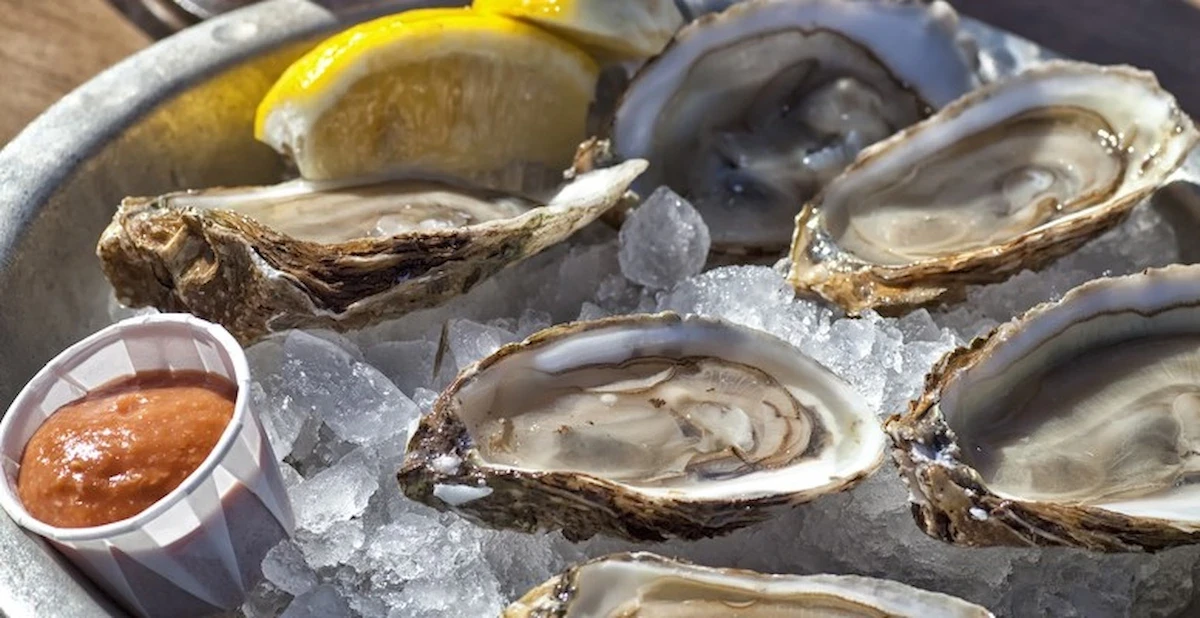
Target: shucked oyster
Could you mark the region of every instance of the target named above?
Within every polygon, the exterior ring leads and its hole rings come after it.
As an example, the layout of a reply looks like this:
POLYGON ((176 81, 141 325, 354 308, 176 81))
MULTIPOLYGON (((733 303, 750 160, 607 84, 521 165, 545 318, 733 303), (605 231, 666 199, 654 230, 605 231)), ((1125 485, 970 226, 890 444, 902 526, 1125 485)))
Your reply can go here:
POLYGON ((611 555, 580 564, 532 589, 504 611, 501 618, 676 618, 681 617, 770 618, 786 616, 803 616, 837 618, 870 617, 921 618, 991 618, 992 614, 982 607, 950 596, 926 591, 892 581, 851 575, 766 575, 746 570, 708 568, 643 552, 611 555))
POLYGON ((927 390, 906 415, 890 419, 886 427, 895 445, 893 455, 912 491, 916 521, 930 535, 964 545, 1067 545, 1107 551, 1156 550, 1180 544, 1200 542, 1200 348, 1200 266, 1174 266, 1130 276, 1092 281, 1073 290, 1056 303, 1042 305, 942 359, 927 380, 927 390))
POLYGON ((848 385, 788 344, 765 333, 709 319, 661 314, 627 316, 553 327, 501 350, 464 370, 438 400, 412 436, 399 480, 407 496, 442 509, 451 509, 489 525, 531 531, 541 528, 562 528, 568 538, 579 539, 602 533, 634 539, 697 538, 722 533, 766 518, 772 508, 808 501, 822 494, 851 487, 879 466, 884 438, 872 413, 848 385))
POLYGON ((437 181, 313 182, 295 181, 272 187, 221 189, 125 200, 99 241, 98 254, 121 303, 171 311, 184 310, 223 325, 244 343, 272 331, 298 327, 346 330, 436 304, 462 293, 498 271, 565 239, 618 203, 646 163, 633 161, 577 176, 544 201, 437 181))
POLYGON ((695 204, 711 231, 714 247, 727 252, 782 252, 790 241, 793 218, 806 200, 853 159, 861 148, 915 122, 976 86, 974 51, 962 49, 955 12, 944 2, 927 3, 887 0, 751 0, 700 18, 682 29, 665 51, 637 73, 617 111, 612 135, 617 156, 645 158, 652 164, 644 178, 645 188, 666 184, 695 204))
POLYGON ((1082 63, 1052 62, 973 92, 927 120, 868 149, 803 210, 797 220, 789 278, 798 290, 813 291, 854 313, 869 308, 894 311, 959 296, 968 284, 1000 281, 1024 269, 1039 268, 1120 222, 1134 206, 1153 193, 1180 165, 1198 137, 1194 125, 1150 74, 1125 67, 1101 67, 1082 63))

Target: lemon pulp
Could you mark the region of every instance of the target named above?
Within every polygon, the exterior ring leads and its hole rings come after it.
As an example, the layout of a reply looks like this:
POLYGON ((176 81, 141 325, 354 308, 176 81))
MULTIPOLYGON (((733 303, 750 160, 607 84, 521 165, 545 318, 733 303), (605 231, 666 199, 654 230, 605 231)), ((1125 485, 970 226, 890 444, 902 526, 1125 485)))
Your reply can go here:
POLYGON ((291 156, 305 179, 329 179, 370 175, 397 169, 411 169, 491 182, 499 188, 518 188, 529 169, 546 169, 556 173, 569 166, 577 145, 585 139, 586 118, 598 75, 598 65, 579 48, 531 25, 499 15, 463 9, 413 10, 362 24, 329 39, 290 66, 260 104, 255 123, 256 138, 291 156))

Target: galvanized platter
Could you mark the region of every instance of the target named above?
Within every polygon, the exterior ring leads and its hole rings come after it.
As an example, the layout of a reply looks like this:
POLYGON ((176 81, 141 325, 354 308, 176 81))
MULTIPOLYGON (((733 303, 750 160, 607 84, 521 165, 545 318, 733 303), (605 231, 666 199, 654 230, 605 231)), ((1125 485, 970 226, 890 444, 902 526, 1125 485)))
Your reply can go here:
MULTIPOLYGON (((109 69, 60 101, 0 152, 0 330, 0 405, 7 407, 22 385, 56 352, 109 322, 108 287, 94 255, 95 240, 111 218, 114 207, 123 196, 160 194, 179 189, 223 185, 267 184, 276 181, 282 172, 278 155, 252 138, 253 110, 274 79, 322 34, 378 14, 417 6, 459 4, 454 2, 368 2, 374 9, 339 15, 306 0, 272 0, 206 21, 169 38, 109 69)), ((19 530, 6 516, 0 520, 0 614, 11 616, 72 616, 119 615, 119 610, 41 542, 19 530)), ((996 62, 988 70, 1003 75, 1052 54, 1022 39, 970 20, 963 21, 996 62)), ((1159 194, 1186 203, 1191 195, 1180 190, 1159 194)))

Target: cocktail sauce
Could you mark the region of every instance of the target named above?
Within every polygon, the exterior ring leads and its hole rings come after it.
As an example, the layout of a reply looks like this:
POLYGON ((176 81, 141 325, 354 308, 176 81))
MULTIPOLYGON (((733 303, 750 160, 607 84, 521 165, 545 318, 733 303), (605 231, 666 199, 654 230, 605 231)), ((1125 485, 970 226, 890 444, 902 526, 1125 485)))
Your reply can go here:
POLYGON ((233 415, 237 386, 221 376, 197 371, 150 371, 113 381, 56 410, 36 431, 23 451, 17 484, 19 497, 30 515, 48 524, 64 528, 97 526, 133 517, 169 493, 195 471, 213 449, 233 415))

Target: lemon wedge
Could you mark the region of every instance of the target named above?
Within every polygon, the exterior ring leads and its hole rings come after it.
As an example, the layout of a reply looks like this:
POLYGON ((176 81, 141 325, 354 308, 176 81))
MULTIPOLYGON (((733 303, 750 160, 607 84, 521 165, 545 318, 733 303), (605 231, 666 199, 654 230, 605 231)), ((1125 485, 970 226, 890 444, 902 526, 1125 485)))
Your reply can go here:
POLYGON ((539 28, 503 16, 460 8, 415 10, 367 22, 332 37, 289 66, 259 105, 255 122, 255 137, 292 158, 303 177, 316 180, 366 176, 400 169, 429 172, 491 183, 497 188, 520 189, 529 170, 558 174, 569 166, 576 148, 585 138, 588 109, 595 91, 599 70, 594 60, 584 51, 539 28))
POLYGON ((590 50, 599 58, 606 60, 641 60, 657 55, 686 21, 673 0, 474 0, 472 8, 526 20, 548 29, 590 50))

